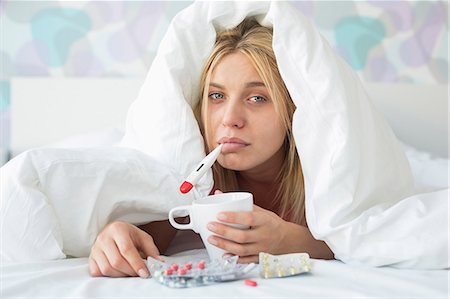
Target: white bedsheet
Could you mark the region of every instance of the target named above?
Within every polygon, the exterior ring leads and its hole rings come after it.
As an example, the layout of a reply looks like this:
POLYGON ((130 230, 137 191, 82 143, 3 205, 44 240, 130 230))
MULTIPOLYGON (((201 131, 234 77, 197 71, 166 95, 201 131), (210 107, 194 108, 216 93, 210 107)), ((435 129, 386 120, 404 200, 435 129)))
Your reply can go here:
MULTIPOLYGON (((309 298, 313 297, 336 298, 386 297, 405 298, 448 298, 448 288, 449 272, 445 270, 412 270, 388 268, 389 267, 374 268, 348 265, 338 261, 312 260, 312 273, 288 278, 266 279, 259 278, 257 269, 252 270, 250 277, 258 283, 258 287, 250 287, 244 284, 243 280, 201 287, 185 289, 173 289, 159 284, 152 279, 130 278, 93 278, 88 275, 88 258, 71 259, 7 265, 1 266, 0 298, 26 297, 33 298, 42 297, 67 298, 72 297, 107 298, 135 298, 139 297, 154 298, 162 297, 167 298, 211 298, 238 297, 269 298, 309 298)), ((203 249, 180 252, 177 256, 195 259, 205 257, 207 252, 203 249)))

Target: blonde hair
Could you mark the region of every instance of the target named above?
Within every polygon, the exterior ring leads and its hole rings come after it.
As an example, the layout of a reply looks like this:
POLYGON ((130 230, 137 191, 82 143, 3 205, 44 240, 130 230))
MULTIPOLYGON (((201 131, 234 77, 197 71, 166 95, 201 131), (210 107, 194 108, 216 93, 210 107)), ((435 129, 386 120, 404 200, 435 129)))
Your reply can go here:
MULTIPOLYGON (((195 108, 194 112, 205 140, 206 151, 211 152, 213 145, 209 137, 209 128, 204 124, 207 124, 207 117, 208 91, 211 74, 216 65, 227 55, 238 52, 243 53, 251 61, 267 88, 275 107, 275 111, 279 114, 286 131, 286 136, 283 146, 285 157, 281 170, 277 178, 278 188, 275 199, 278 203, 281 210, 275 212, 286 220, 300 224, 304 217, 304 188, 303 175, 300 161, 293 138, 292 127, 292 122, 295 106, 281 77, 272 47, 272 29, 261 26, 253 19, 246 19, 235 28, 218 33, 214 48, 204 67, 201 77, 200 86, 200 98, 195 108)), ((238 190, 238 184, 235 171, 224 168, 215 162, 213 169, 216 187, 225 192, 238 190)))

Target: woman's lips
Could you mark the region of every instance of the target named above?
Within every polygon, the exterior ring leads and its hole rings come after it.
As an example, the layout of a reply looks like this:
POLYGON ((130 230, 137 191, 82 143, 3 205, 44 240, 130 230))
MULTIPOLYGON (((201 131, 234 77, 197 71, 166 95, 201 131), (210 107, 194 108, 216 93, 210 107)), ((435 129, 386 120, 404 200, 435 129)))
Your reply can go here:
POLYGON ((223 146, 221 152, 224 153, 228 153, 235 152, 239 150, 248 146, 248 144, 239 143, 231 142, 230 142, 223 143, 223 146))
POLYGON ((248 146, 250 144, 240 139, 235 137, 229 138, 231 137, 224 137, 220 139, 218 143, 223 145, 221 152, 224 153, 228 153, 235 152, 248 146))

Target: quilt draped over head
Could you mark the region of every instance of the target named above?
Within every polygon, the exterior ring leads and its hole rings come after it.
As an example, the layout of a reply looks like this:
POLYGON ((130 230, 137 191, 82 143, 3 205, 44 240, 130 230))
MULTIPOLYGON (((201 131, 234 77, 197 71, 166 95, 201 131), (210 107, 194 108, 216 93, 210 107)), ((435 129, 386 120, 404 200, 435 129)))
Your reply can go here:
POLYGON ((212 172, 208 172, 192 192, 183 198, 178 191, 179 184, 205 155, 203 139, 192 110, 198 99, 201 70, 213 48, 217 32, 236 26, 247 17, 254 17, 261 25, 273 27, 273 47, 281 75, 296 106, 293 122, 293 131, 304 174, 306 219, 313 236, 326 242, 337 258, 345 262, 376 266, 391 265, 398 267, 433 268, 448 268, 448 201, 448 189, 417 195, 405 154, 388 125, 373 107, 358 78, 348 65, 336 55, 319 33, 302 14, 285 1, 264 2, 256 1, 200 1, 192 4, 175 17, 161 43, 138 98, 129 109, 126 132, 120 146, 136 149, 69 151, 37 150, 21 155, 6 165, 2 174, 2 250, 2 260, 20 260, 29 245, 28 255, 34 254, 43 259, 60 258, 67 254, 75 256, 87 255, 99 229, 112 220, 122 219, 134 223, 164 219, 171 207, 185 203, 208 194, 213 186, 212 172), (16 216, 25 218, 28 223, 17 224, 16 216), (10 223, 14 223, 14 230, 4 229, 10 223), (8 240, 16 240, 18 250, 8 240), (37 222, 47 219, 45 224, 37 222), (22 242, 29 235, 30 240, 22 242))
MULTIPOLYGON (((138 98, 129 110, 126 135, 121 144, 137 148, 164 161, 186 176, 204 155, 203 140, 191 109, 198 101, 199 81, 202 68, 214 46, 216 32, 236 26, 247 17, 254 17, 261 25, 273 28, 273 47, 281 75, 297 108, 293 119, 293 131, 304 174, 306 198, 306 215, 309 228, 315 237, 326 241, 337 258, 347 262, 404 267, 440 268, 448 266, 447 245, 446 191, 424 195, 414 195, 412 175, 404 153, 389 126, 373 107, 357 76, 346 63, 335 54, 326 41, 302 14, 285 1, 264 2, 244 1, 228 2, 198 1, 179 13, 172 22, 163 40, 138 98)), ((210 171, 197 187, 201 195, 206 195, 211 188, 212 176, 210 171)))

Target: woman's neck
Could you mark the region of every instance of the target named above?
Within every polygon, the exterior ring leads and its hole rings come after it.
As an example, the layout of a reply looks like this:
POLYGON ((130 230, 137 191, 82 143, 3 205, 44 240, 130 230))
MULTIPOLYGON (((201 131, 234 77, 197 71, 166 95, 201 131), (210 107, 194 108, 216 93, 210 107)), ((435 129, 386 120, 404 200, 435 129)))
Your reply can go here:
POLYGON ((277 185, 273 183, 266 184, 261 182, 254 182, 248 181, 238 176, 238 180, 239 190, 249 192, 253 194, 254 202, 257 205, 261 207, 272 211, 277 212, 279 207, 278 203, 276 201, 277 185))
POLYGON ((240 191, 241 190, 251 192, 254 197, 254 203, 263 208, 277 212, 279 205, 276 199, 276 197, 280 182, 278 181, 279 177, 278 177, 282 167, 284 159, 283 149, 281 148, 280 150, 264 163, 250 170, 237 172, 236 176, 240 191))

